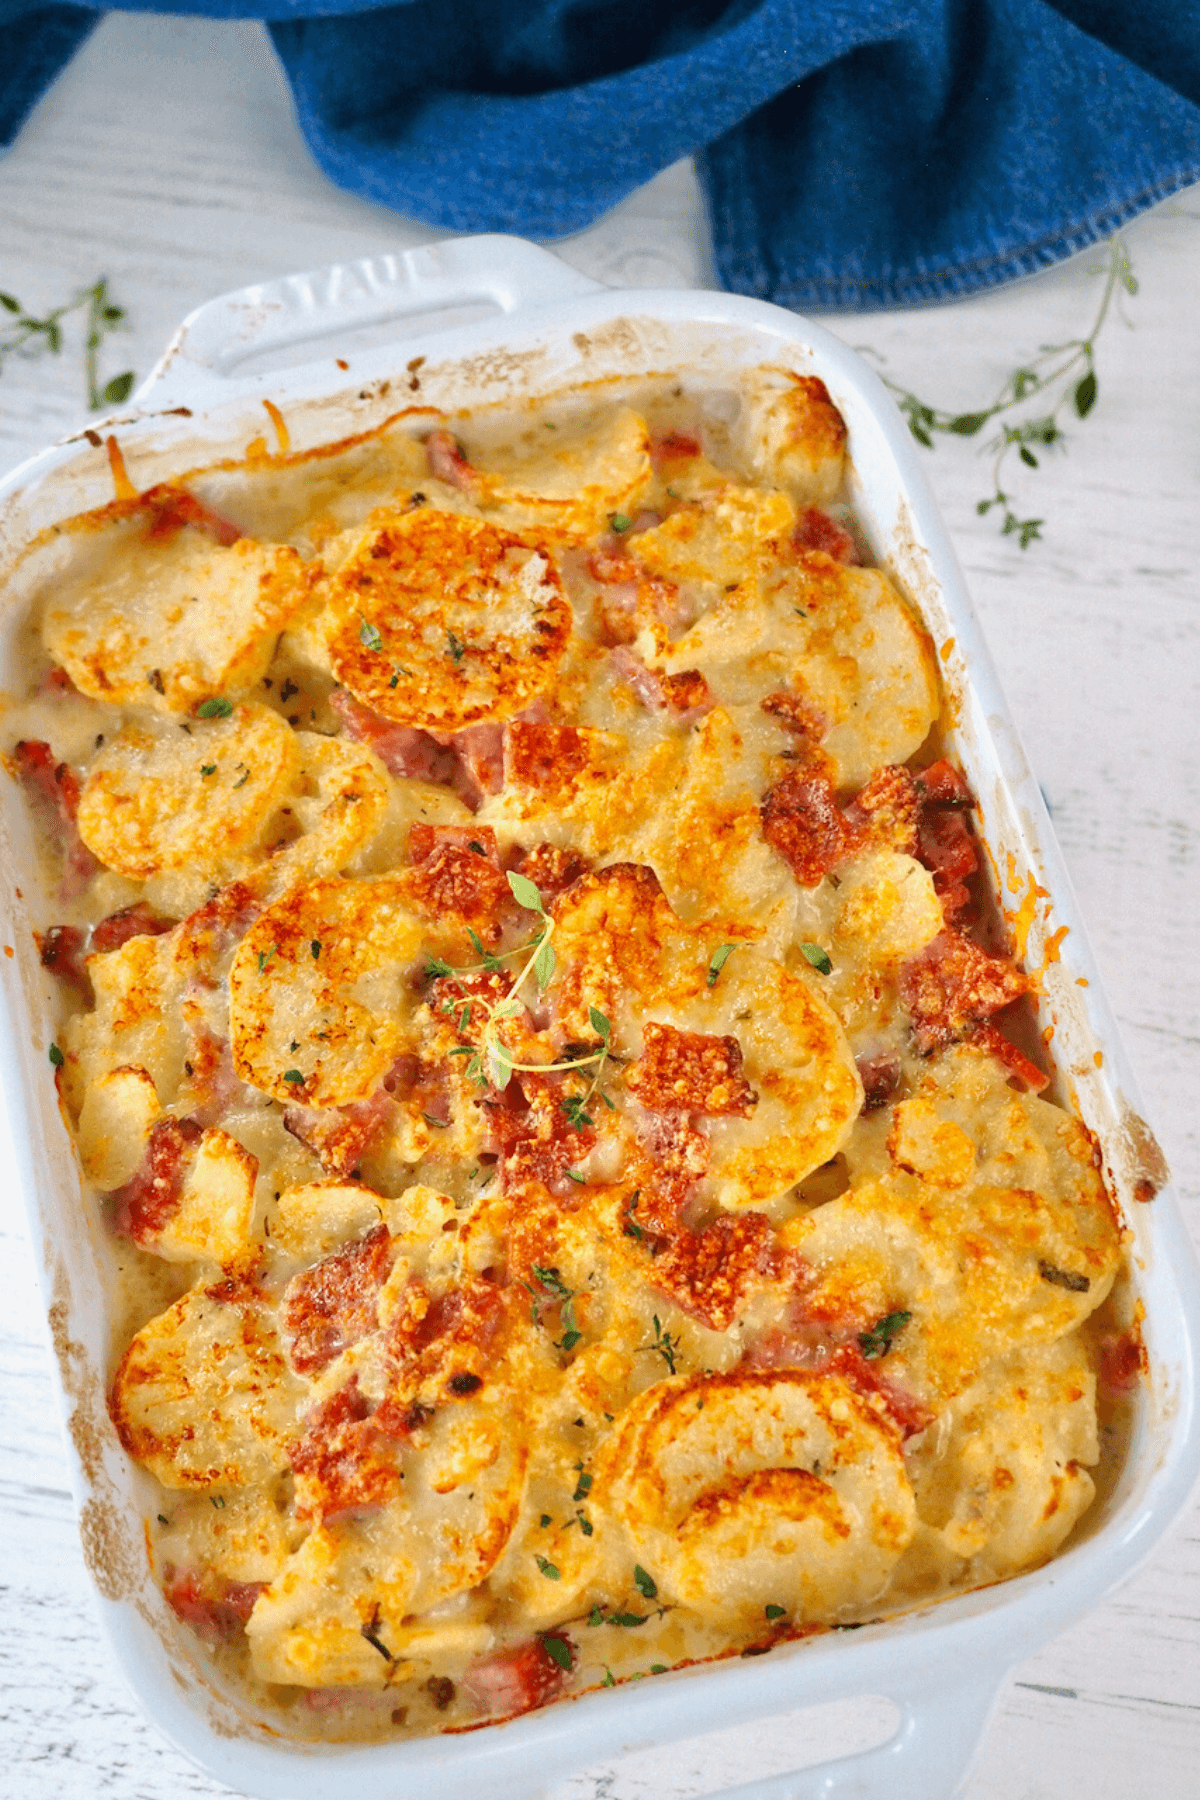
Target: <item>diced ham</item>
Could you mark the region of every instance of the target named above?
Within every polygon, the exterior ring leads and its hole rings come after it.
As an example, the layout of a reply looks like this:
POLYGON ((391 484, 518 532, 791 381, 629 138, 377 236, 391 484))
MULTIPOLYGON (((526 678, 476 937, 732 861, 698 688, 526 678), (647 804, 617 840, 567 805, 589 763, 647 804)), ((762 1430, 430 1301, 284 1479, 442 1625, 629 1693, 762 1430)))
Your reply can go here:
POLYGON ((973 795, 962 773, 946 759, 940 759, 917 773, 914 779, 923 802, 933 807, 971 807, 974 803, 973 795))
POLYGON ((149 489, 141 498, 151 512, 151 523, 148 534, 151 540, 169 539, 186 525, 202 531, 219 545, 230 546, 247 534, 238 526, 187 489, 149 489))
MULTIPOLYGON (((462 1677, 462 1684, 484 1716, 498 1720, 513 1717, 544 1705, 557 1696, 562 1689, 567 1673, 554 1658, 540 1636, 524 1644, 495 1653, 472 1664, 462 1677)), ((574 1661, 574 1645, 561 1631, 554 1634, 556 1642, 565 1645, 569 1656, 574 1661)))
POLYGON ((654 1286, 674 1300, 680 1307, 713 1330, 728 1331, 754 1278, 771 1270, 774 1232, 765 1214, 748 1212, 737 1215, 722 1215, 698 1233, 681 1227, 660 1250, 648 1274, 654 1286))
POLYGON ((90 999, 91 985, 84 960, 88 950, 88 934, 85 928, 72 925, 50 926, 45 933, 35 934, 42 965, 61 979, 74 984, 90 999))
POLYGON ((378 1295, 393 1262, 393 1247, 386 1227, 380 1224, 359 1241, 336 1252, 294 1278, 285 1291, 282 1307, 283 1324, 290 1340, 290 1360, 300 1374, 319 1373, 346 1348, 378 1328, 378 1295))
POLYGON ((447 429, 439 427, 432 431, 425 441, 430 475, 464 492, 472 491, 477 481, 477 472, 468 461, 457 439, 447 429))
POLYGON ((709 1139, 686 1114, 650 1112, 639 1125, 638 1134, 646 1155, 646 1161, 640 1175, 642 1191, 637 1217, 653 1234, 672 1235, 680 1212, 686 1205, 695 1184, 708 1170, 711 1150, 709 1139))
POLYGON ((171 930, 175 922, 157 914, 146 901, 140 901, 106 917, 93 927, 91 937, 91 950, 105 953, 119 948, 136 936, 149 935, 163 935, 171 930))
POLYGON ((469 1399, 485 1386, 495 1361, 494 1347, 506 1317, 506 1290, 484 1276, 469 1279, 442 1294, 431 1297, 419 1280, 413 1279, 389 1318, 384 1340, 389 1366, 388 1390, 374 1417, 378 1428, 398 1437, 417 1429, 430 1407, 469 1399))
POLYGON ((241 941, 263 907, 263 900, 246 884, 235 881, 217 892, 212 898, 184 921, 180 929, 180 941, 177 953, 180 965, 189 964, 193 980, 211 989, 221 985, 222 976, 219 966, 241 941))
POLYGON ((470 727, 454 735, 448 742, 459 762, 461 772, 458 789, 467 804, 475 811, 485 797, 499 792, 503 785, 505 727, 498 723, 490 722, 470 727), (474 797, 469 797, 466 791, 467 778, 474 784, 474 797))
POLYGON ((748 1117, 757 1103, 757 1095, 742 1076, 742 1050, 737 1038, 682 1031, 670 1025, 651 1021, 644 1026, 642 1056, 626 1073, 626 1086, 648 1109, 659 1112, 681 1112, 748 1117))
POLYGON ((866 1360, 857 1342, 838 1346, 820 1366, 822 1370, 842 1375, 852 1387, 865 1396, 878 1395, 904 1439, 926 1429, 933 1422, 933 1415, 923 1403, 900 1383, 882 1372, 878 1363, 866 1360))
POLYGON ((303 1420, 303 1435, 290 1449, 290 1465, 298 1479, 298 1515, 326 1520, 351 1512, 361 1512, 386 1504, 400 1492, 401 1479, 397 1461, 398 1439, 378 1425, 371 1403, 359 1389, 356 1375, 345 1386, 313 1408, 303 1420))
POLYGON ((623 643, 610 650, 610 658, 622 679, 627 682, 647 710, 668 710, 679 716, 682 722, 691 722, 713 709, 715 701, 706 679, 699 670, 691 670, 668 674, 652 670, 623 643))
POLYGON ((814 887, 855 849, 855 833, 836 802, 831 785, 821 774, 792 772, 768 791, 760 808, 764 838, 789 865, 801 886, 814 887))
POLYGON ((1139 1332, 1135 1329, 1120 1333, 1106 1333, 1100 1337, 1098 1348, 1100 1381, 1103 1388, 1115 1393, 1128 1393, 1135 1390, 1148 1367, 1146 1352, 1139 1332))
POLYGON ((553 1078, 525 1073, 509 1082, 502 1104, 488 1109, 493 1137, 501 1157, 502 1182, 507 1190, 518 1189, 531 1180, 564 1197, 570 1197, 572 1185, 566 1173, 595 1145, 596 1131, 588 1125, 576 1130, 564 1105, 573 1090, 553 1078))
POLYGON ((152 1127, 141 1163, 131 1181, 113 1193, 116 1227, 143 1247, 153 1248, 153 1241, 179 1206, 184 1176, 189 1153, 202 1137, 202 1129, 194 1119, 161 1119, 152 1127))
POLYGON ((68 763, 57 761, 49 744, 39 740, 20 740, 13 751, 17 775, 32 804, 42 819, 62 860, 62 874, 58 898, 64 902, 77 898, 91 877, 103 866, 81 840, 76 821, 81 791, 80 778, 68 763))
POLYGON ((392 774, 453 787, 459 764, 453 750, 426 731, 387 718, 361 703, 346 688, 333 689, 329 702, 347 737, 372 749, 392 774))
POLYGON ((517 910, 505 873, 500 866, 494 831, 490 829, 415 824, 410 828, 408 847, 413 869, 412 891, 436 917, 450 911, 472 924, 482 938, 495 941, 517 910))
POLYGON ((918 1046, 924 1053, 961 1038, 969 1030, 1028 991, 1029 980, 1005 959, 990 954, 959 933, 948 928, 901 967, 900 998, 911 1017, 918 1046))
POLYGON ((514 871, 522 873, 539 888, 544 904, 548 907, 575 882, 591 871, 593 864, 582 853, 572 848, 564 848, 548 843, 543 843, 526 850, 516 850, 506 861, 514 871))
POLYGON ((901 1075, 901 1065, 899 1057, 893 1052, 884 1051, 860 1055, 855 1059, 864 1090, 863 1112, 875 1111, 887 1104, 897 1090, 901 1075))
POLYGON ((213 1645, 231 1642, 240 1636, 258 1598, 265 1589, 266 1583, 219 1583, 217 1578, 193 1570, 179 1571, 168 1563, 164 1569, 164 1590, 166 1598, 180 1620, 199 1637, 213 1645))
POLYGON ((650 454, 656 466, 700 456, 703 452, 703 445, 700 436, 682 431, 672 431, 652 437, 650 445, 650 454))
POLYGON ((820 508, 809 504, 799 512, 792 540, 794 548, 801 552, 820 552, 845 565, 857 565, 860 560, 853 536, 820 508))
POLYGON ((824 713, 808 696, 790 689, 782 689, 771 693, 761 702, 762 710, 776 718, 783 727, 801 740, 806 748, 817 746, 828 728, 828 721, 824 713))
POLYGON ((884 848, 916 856, 918 845, 919 792, 908 770, 898 765, 886 765, 875 771, 846 809, 846 817, 852 831, 865 843, 874 848, 884 848))

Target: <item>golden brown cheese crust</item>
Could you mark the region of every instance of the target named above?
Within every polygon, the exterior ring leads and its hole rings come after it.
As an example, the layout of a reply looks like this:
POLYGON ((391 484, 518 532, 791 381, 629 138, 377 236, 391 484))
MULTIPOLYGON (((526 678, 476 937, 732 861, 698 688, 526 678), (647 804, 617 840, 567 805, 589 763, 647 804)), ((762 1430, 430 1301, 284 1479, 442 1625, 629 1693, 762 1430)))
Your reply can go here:
POLYGON ((1086 1131, 1031 1090, 1045 1079, 991 1021, 1028 989, 1024 974, 980 939, 966 783, 923 746, 938 707, 927 637, 883 572, 862 567, 839 499, 846 433, 821 382, 761 370, 731 428, 665 383, 640 408, 595 397, 554 416, 408 423, 291 466, 232 509, 263 536, 221 543, 221 507, 193 496, 90 528, 41 619, 59 674, 11 717, 12 762, 55 823, 60 869, 101 866, 47 946, 47 965, 74 977, 58 1085, 128 1275, 131 1328, 112 1381, 111 1412, 124 1447, 162 1483, 153 1552, 171 1606, 265 1699, 316 1689, 337 1734, 470 1726, 618 1679, 864 1617, 1015 1572, 1054 1553, 1090 1502, 1098 1439, 1091 1329, 1121 1271, 1120 1236, 1086 1131))

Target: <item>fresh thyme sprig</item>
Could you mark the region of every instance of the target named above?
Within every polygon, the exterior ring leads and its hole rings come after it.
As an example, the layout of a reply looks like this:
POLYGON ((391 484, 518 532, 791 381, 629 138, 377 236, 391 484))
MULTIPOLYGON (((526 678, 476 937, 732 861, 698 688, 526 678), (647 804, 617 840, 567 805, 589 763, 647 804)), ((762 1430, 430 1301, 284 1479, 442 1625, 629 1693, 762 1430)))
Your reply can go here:
POLYGON ((913 436, 927 449, 933 449, 936 432, 966 438, 977 436, 992 420, 1000 420, 1000 431, 984 445, 993 455, 992 494, 976 503, 980 516, 1001 507, 1001 534, 1017 535, 1022 549, 1041 537, 1042 518, 1019 518, 1013 509, 1013 497, 1002 487, 1001 474, 1014 449, 1023 465, 1036 470, 1040 465, 1034 446, 1046 449, 1065 443, 1066 435, 1059 418, 1070 407, 1080 421, 1090 415, 1098 396, 1095 345, 1120 287, 1132 297, 1139 291, 1128 250, 1120 236, 1109 239, 1107 264, 1092 271, 1107 276, 1098 309, 1088 336, 1041 347, 1039 354, 1011 372, 988 405, 974 411, 950 412, 935 408, 884 374, 883 381, 895 398, 913 436), (1000 418, 1016 408, 1028 408, 1025 415, 1012 420, 1000 418), (1047 410, 1032 405, 1054 395, 1047 410))
POLYGON ((0 369, 6 356, 25 351, 49 350, 53 355, 62 352, 64 337, 62 321, 73 313, 85 310, 84 366, 89 408, 94 411, 126 401, 136 378, 131 369, 115 376, 101 389, 99 373, 99 351, 105 337, 115 331, 126 317, 125 310, 112 301, 105 276, 90 286, 78 291, 72 299, 39 318, 28 311, 12 294, 0 290, 0 310, 9 317, 0 321, 0 369))
POLYGON ((556 955, 551 939, 554 926, 535 883, 517 872, 506 873, 511 892, 520 906, 539 915, 542 923, 532 938, 514 951, 498 954, 487 951, 475 932, 467 931, 481 961, 458 969, 439 958, 427 956, 424 971, 429 978, 452 978, 476 971, 501 972, 503 961, 531 952, 504 997, 491 1001, 484 995, 442 1000, 442 1011, 456 1015, 455 1026, 461 1037, 474 1022, 476 1008, 481 1015, 481 1031, 472 1041, 451 1051, 450 1055, 467 1055, 466 1078, 504 1092, 514 1072, 541 1074, 595 1068, 592 1080, 585 1093, 564 1102, 564 1109, 576 1130, 591 1122, 585 1110, 597 1088, 610 1054, 610 1021, 594 1006, 589 1006, 589 1021, 597 1036, 598 1048, 582 1047, 579 1054, 557 1061, 530 1064, 516 1060, 496 1029, 502 1022, 520 1014, 526 1007, 519 993, 531 975, 542 993, 549 985, 556 970, 556 955))

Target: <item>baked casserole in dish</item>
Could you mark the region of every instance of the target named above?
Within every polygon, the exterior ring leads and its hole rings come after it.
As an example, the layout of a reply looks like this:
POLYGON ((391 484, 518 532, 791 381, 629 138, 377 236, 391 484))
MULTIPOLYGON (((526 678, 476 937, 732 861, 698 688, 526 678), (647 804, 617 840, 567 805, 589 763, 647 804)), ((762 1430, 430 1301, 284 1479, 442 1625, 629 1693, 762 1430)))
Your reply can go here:
POLYGON ((280 406, 268 403, 276 441, 138 487, 110 438, 118 498, 43 531, 22 596, 25 684, 4 712, 5 763, 26 794, 42 875, 36 946, 59 1000, 50 1058, 110 1277, 107 1409, 122 1449, 142 1470, 148 1566, 211 1683, 284 1736, 320 1743, 423 1737, 513 1719, 562 1699, 873 1624, 1042 1566, 1125 1476, 1147 1356, 1112 1163, 1046 1053, 1046 977, 1060 953, 1032 887, 1006 915, 941 679, 950 654, 882 566, 846 468, 846 424, 823 379, 767 357, 711 379, 681 363, 453 408, 427 398, 417 358, 404 403, 364 429, 292 451, 280 406))

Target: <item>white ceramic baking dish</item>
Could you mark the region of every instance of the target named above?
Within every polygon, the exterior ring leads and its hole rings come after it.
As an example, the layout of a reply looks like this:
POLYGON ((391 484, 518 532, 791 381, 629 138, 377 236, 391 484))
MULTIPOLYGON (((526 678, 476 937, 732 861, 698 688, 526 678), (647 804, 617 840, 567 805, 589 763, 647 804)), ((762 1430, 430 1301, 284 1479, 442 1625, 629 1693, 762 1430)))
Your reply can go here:
MULTIPOLYGON (((109 421, 136 487, 243 450, 271 428, 264 401, 280 409, 294 449, 327 443, 376 423, 405 404, 456 406, 520 400, 573 383, 657 370, 718 390, 744 368, 771 363, 822 376, 848 423, 853 497, 879 557, 920 612, 937 646, 948 692, 952 745, 978 794, 983 837, 1003 881, 1000 898, 1027 933, 1027 967, 1043 971, 1042 1029, 1051 1028, 1060 1081, 1102 1143, 1108 1176, 1127 1223, 1151 1369, 1120 1478, 1066 1551, 1040 1571, 900 1618, 604 1692, 469 1734, 366 1747, 291 1744, 215 1681, 202 1653, 170 1612, 149 1574, 142 1522, 154 1507, 149 1482, 120 1451, 105 1412, 111 1248, 82 1191, 75 1154, 57 1107, 47 1051, 60 1001, 38 961, 29 926, 51 922, 54 904, 39 891, 30 833, 14 788, 5 783, 0 816, 0 906, 11 957, 1 957, 4 1093, 57 1355, 84 1549, 116 1658, 149 1716, 185 1752, 230 1787, 277 1800, 331 1800, 361 1790, 398 1800, 528 1799, 590 1763, 801 1706, 874 1693, 898 1705, 898 1732, 874 1751, 736 1788, 738 1800, 948 1800, 964 1778, 1006 1668, 1067 1626, 1133 1570, 1183 1505, 1198 1467, 1194 1347, 1200 1339, 1200 1291, 1180 1215, 1168 1190, 1148 1206, 1134 1198, 1162 1178, 1039 793, 1006 711, 950 545, 925 487, 904 425, 873 372, 824 330, 779 308, 723 294, 605 290, 522 240, 484 236, 326 269, 234 293, 202 307, 186 321, 128 415, 109 421)), ((21 688, 19 621, 37 560, 22 553, 43 527, 112 498, 112 477, 102 435, 88 432, 44 452, 0 485, 0 689, 21 688)))

